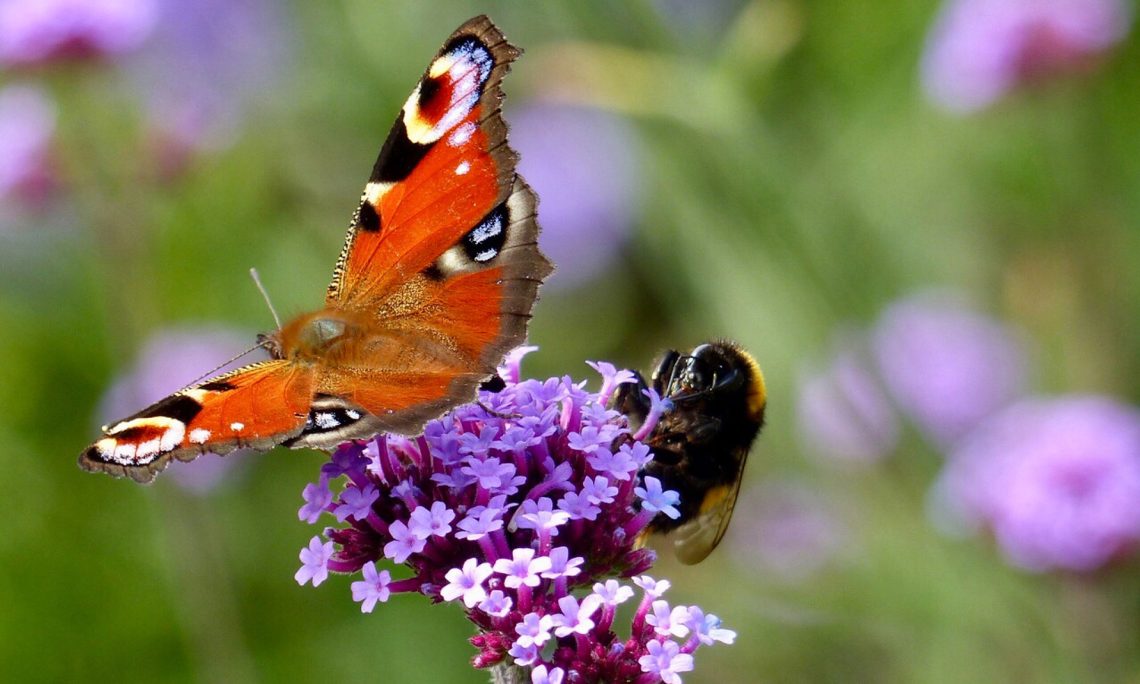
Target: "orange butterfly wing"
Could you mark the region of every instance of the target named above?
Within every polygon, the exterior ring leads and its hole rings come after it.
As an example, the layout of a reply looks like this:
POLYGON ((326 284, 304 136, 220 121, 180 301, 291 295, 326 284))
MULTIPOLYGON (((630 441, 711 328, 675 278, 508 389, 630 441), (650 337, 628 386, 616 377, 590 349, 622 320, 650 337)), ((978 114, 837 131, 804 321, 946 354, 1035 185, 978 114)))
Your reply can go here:
POLYGON ((327 293, 325 310, 297 317, 267 339, 274 360, 250 366, 184 390, 104 430, 105 436, 80 455, 80 466, 147 482, 173 458, 188 460, 205 451, 225 453, 239 447, 266 449, 274 445, 326 447, 386 430, 411 433, 449 407, 471 399, 478 384, 492 373, 505 352, 522 343, 539 284, 553 268, 537 248, 534 194, 515 172, 516 153, 506 145, 506 127, 500 115, 501 79, 519 53, 486 17, 476 17, 459 28, 447 41, 404 106, 381 151, 351 225, 327 293))
POLYGON ((118 476, 128 476, 140 482, 148 482, 173 459, 188 461, 207 451, 222 454, 241 448, 267 449, 302 431, 309 413, 313 379, 311 372, 283 361, 276 360, 252 364, 180 391, 127 418, 103 429, 105 436, 80 454, 79 464, 84 470, 105 472, 118 476))
POLYGON ((505 352, 522 343, 539 284, 553 269, 537 247, 536 197, 515 171, 516 155, 506 144, 506 127, 500 115, 501 79, 518 53, 485 16, 467 22, 449 38, 403 107, 375 165, 350 229, 326 297, 329 310, 364 316, 367 333, 347 363, 326 365, 321 371, 317 393, 340 398, 370 414, 364 425, 347 430, 341 425, 328 437, 309 430, 298 443, 321 447, 359 431, 383 429, 410 433, 451 405, 470 399, 476 386, 493 372, 505 352))

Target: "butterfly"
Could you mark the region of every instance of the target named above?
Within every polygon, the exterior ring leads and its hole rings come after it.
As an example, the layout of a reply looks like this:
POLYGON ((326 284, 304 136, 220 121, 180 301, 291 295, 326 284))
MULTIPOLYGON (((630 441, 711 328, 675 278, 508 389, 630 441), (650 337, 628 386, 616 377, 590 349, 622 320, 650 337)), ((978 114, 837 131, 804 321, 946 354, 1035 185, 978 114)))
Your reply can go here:
POLYGON ((450 407, 472 399, 479 384, 492 375, 505 353, 523 342, 540 283, 554 268, 537 246, 536 196, 516 172, 517 153, 507 145, 507 127, 501 116, 501 81, 520 52, 486 16, 468 20, 449 37, 405 103, 380 152, 348 230, 322 310, 300 315, 260 340, 271 357, 185 388, 130 416, 103 428, 103 436, 79 455, 80 467, 148 483, 173 459, 189 461, 206 452, 224 454, 239 448, 265 450, 274 446, 327 448, 384 431, 413 434, 450 407))

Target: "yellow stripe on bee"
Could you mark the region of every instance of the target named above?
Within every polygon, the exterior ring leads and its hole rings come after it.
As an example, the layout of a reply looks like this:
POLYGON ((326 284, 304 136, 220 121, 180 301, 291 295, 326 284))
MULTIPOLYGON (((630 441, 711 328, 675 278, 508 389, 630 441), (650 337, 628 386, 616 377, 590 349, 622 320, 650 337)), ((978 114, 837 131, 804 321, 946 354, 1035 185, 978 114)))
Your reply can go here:
POLYGON ((762 371, 757 361, 749 354, 741 349, 737 348, 737 352, 746 360, 753 380, 747 398, 749 415, 758 421, 762 415, 766 405, 766 387, 762 371))
POLYGON ((731 486, 717 486, 708 490, 701 503, 700 511, 700 515, 704 515, 723 506, 727 497, 731 495, 734 488, 731 486))

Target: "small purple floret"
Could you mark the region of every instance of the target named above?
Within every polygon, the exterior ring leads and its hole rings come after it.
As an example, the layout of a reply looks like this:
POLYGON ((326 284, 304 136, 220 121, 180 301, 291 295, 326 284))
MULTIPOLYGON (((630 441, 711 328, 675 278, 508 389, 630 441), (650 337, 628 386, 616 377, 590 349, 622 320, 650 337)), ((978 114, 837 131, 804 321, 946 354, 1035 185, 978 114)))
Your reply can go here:
POLYGON ((341 495, 341 503, 337 505, 334 511, 335 516, 340 523, 348 519, 359 520, 366 518, 371 509, 371 505, 379 498, 379 493, 373 485, 369 484, 362 489, 354 487, 348 487, 341 495))
POLYGON ((388 586, 391 581, 391 576, 388 570, 377 571, 374 563, 370 561, 362 567, 363 581, 354 581, 351 586, 353 596, 353 600, 361 602, 361 611, 365 613, 372 612, 377 602, 386 602, 390 594, 388 586))
POLYGON ((319 537, 313 537, 307 548, 302 549, 299 555, 303 565, 295 574, 296 581, 301 585, 311 581, 314 587, 320 585, 328 576, 328 562, 334 552, 334 545, 331 541, 322 543, 319 537))
POLYGON ((675 506, 680 500, 679 494, 671 490, 663 490, 660 480, 654 477, 645 477, 645 488, 635 487, 635 494, 642 499, 643 509, 663 514, 672 519, 680 518, 680 512, 675 506))
POLYGON ((483 583, 492 575, 492 569, 489 563, 479 563, 475 557, 467 560, 461 568, 454 568, 448 571, 445 576, 449 583, 440 590, 440 596, 446 601, 451 601, 461 597, 469 609, 488 598, 483 583))

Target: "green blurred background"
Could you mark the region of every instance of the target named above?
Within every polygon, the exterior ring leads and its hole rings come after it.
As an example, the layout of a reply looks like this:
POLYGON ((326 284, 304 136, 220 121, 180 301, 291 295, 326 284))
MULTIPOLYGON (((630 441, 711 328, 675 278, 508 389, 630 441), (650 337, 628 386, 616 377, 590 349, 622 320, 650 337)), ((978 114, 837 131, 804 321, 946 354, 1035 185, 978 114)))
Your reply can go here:
MULTIPOLYGON (((552 247, 594 241, 589 226, 612 221, 599 250, 544 290, 533 319, 526 373, 596 379, 583 361, 595 358, 645 370, 658 351, 724 335, 741 341, 765 367, 771 400, 768 424, 750 464, 733 535, 708 561, 690 569, 663 557, 655 573, 674 582, 670 598, 715 612, 740 635, 735 646, 701 650, 688 682, 813 681, 1140 681, 1140 584, 1127 560, 1093 573, 1030 573, 1011 567, 986 538, 943 536, 927 516, 927 492, 942 463, 941 450, 908 427, 890 459, 868 467, 838 467, 806 454, 795 411, 800 375, 830 353, 837 335, 867 327, 892 300, 931 287, 951 288, 1031 338, 1030 374, 1036 391, 1106 393, 1131 402, 1138 398, 1140 259, 1140 50, 1128 39, 1078 73, 1040 80, 967 117, 945 111, 923 94, 918 67, 939 7, 935 1, 497 2, 340 0, 267 5, 247 35, 231 25, 224 41, 256 44, 273 58, 219 96, 223 107, 242 101, 208 145, 181 144, 153 129, 132 54, 6 70, 0 84, 36 83, 57 107, 49 194, 5 212, 0 244, 0 445, 5 526, 0 537, 0 679, 7 681, 486 681, 469 667, 471 628, 457 609, 402 595, 365 616, 350 599, 347 577, 300 589, 291 577, 313 529, 296 519, 302 486, 316 478, 321 455, 281 450, 248 460, 207 491, 186 489, 165 476, 150 488, 79 472, 74 458, 98 433, 101 397, 132 366, 150 335, 162 329, 228 326, 251 335, 273 324, 246 271, 256 266, 283 316, 319 306, 352 209, 389 125, 442 39, 468 17, 485 11, 525 53, 505 83, 507 121, 571 107, 617 140, 592 153, 598 174, 616 194, 595 208, 589 183, 537 189, 573 210, 613 213, 545 226, 552 247), (774 483, 790 483, 820 503, 827 541, 808 565, 776 572, 749 552, 754 503, 774 483)), ((225 80, 236 59, 185 63, 163 82, 177 93, 181 79, 225 80)), ((526 164, 557 166, 560 158, 538 152, 526 164)), ((531 137, 563 136, 556 119, 531 137)))

